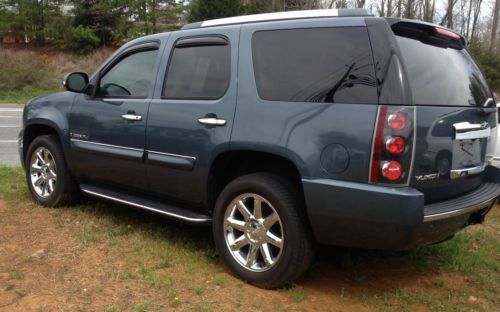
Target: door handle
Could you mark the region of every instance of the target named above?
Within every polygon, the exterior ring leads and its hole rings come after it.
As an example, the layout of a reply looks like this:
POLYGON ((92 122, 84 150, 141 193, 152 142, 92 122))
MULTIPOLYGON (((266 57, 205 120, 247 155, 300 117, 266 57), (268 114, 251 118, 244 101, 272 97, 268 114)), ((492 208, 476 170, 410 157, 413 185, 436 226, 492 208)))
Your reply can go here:
POLYGON ((215 117, 202 117, 204 118, 199 118, 198 121, 201 124, 213 126, 225 126, 226 124, 226 120, 224 119, 219 119, 215 117))
POLYGON ((487 121, 480 124, 473 124, 469 122, 461 122, 453 124, 454 134, 454 139, 456 140, 475 139, 486 138, 490 137, 491 133, 491 129, 487 121))
POLYGON ((138 121, 142 120, 142 116, 128 113, 126 114, 121 115, 122 118, 129 121, 138 121))

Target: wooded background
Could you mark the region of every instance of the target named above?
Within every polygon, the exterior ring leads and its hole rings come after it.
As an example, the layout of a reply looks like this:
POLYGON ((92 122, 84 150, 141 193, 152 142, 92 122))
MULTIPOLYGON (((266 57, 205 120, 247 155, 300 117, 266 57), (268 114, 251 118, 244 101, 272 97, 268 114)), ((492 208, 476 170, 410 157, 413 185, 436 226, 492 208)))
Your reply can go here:
POLYGON ((134 38, 153 33, 179 29, 184 23, 223 17, 277 11, 329 8, 367 8, 373 15, 415 19, 436 23, 459 32, 470 41, 469 49, 485 72, 491 85, 496 88, 500 87, 500 45, 499 26, 500 0, 190 0, 122 0, 0 0, 0 42, 30 45, 48 45, 63 49, 71 49, 77 53, 87 54, 102 46, 117 45, 134 38))

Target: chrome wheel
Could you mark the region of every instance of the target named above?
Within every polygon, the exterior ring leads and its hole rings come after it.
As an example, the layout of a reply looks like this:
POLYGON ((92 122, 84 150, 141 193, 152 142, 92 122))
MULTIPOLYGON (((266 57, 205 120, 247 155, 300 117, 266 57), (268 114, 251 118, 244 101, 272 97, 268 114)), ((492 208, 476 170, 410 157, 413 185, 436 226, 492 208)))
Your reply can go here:
POLYGON ((277 212, 268 200, 259 195, 251 193, 247 193, 239 196, 234 199, 226 209, 224 217, 224 234, 227 247, 231 254, 239 264, 250 271, 261 272, 268 270, 274 266, 279 260, 283 250, 284 236, 283 228, 281 220, 277 212))
POLYGON ((30 160, 30 164, 29 173, 30 171, 31 184, 37 195, 43 198, 47 198, 54 192, 56 185, 57 180, 56 169, 56 165, 54 157, 48 149, 44 147, 39 147, 32 155, 30 160))

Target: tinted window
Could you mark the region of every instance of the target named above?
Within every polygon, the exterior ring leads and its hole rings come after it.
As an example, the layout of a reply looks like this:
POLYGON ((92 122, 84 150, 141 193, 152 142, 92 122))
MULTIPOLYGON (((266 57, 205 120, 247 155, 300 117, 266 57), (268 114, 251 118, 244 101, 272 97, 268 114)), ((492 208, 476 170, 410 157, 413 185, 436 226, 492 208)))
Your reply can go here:
POLYGON ((262 99, 275 101, 360 103, 377 103, 377 94, 375 84, 373 61, 366 29, 361 27, 345 27, 343 28, 324 28, 281 30, 256 32, 253 36, 252 45, 255 76, 259 95, 262 99))
POLYGON ((484 78, 482 74, 466 50, 442 47, 427 44, 417 40, 398 36, 396 36, 406 67, 410 86, 412 90, 413 104, 420 105, 435 105, 482 106, 491 96, 484 78))
POLYGON ((229 45, 215 45, 211 46, 196 46, 175 48, 172 54, 164 88, 163 96, 167 98, 184 99, 216 99, 223 96, 229 84, 230 72, 230 49, 229 45))
POLYGON ((154 75, 154 67, 158 50, 151 50, 134 53, 124 58, 115 65, 101 78, 100 83, 99 94, 104 97, 122 97, 145 98, 148 96, 149 89, 154 75))

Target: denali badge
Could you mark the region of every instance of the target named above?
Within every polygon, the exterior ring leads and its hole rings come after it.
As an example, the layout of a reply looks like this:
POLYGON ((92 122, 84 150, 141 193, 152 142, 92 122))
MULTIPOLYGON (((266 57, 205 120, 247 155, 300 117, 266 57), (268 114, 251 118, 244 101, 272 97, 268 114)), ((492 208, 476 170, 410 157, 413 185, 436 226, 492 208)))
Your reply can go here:
POLYGON ((433 174, 432 174, 417 176, 415 176, 416 180, 420 182, 421 181, 425 181, 434 180, 439 178, 439 174, 437 173, 433 174))
POLYGON ((76 133, 72 132, 70 132, 70 137, 74 139, 88 140, 89 138, 89 136, 85 134, 76 133))

